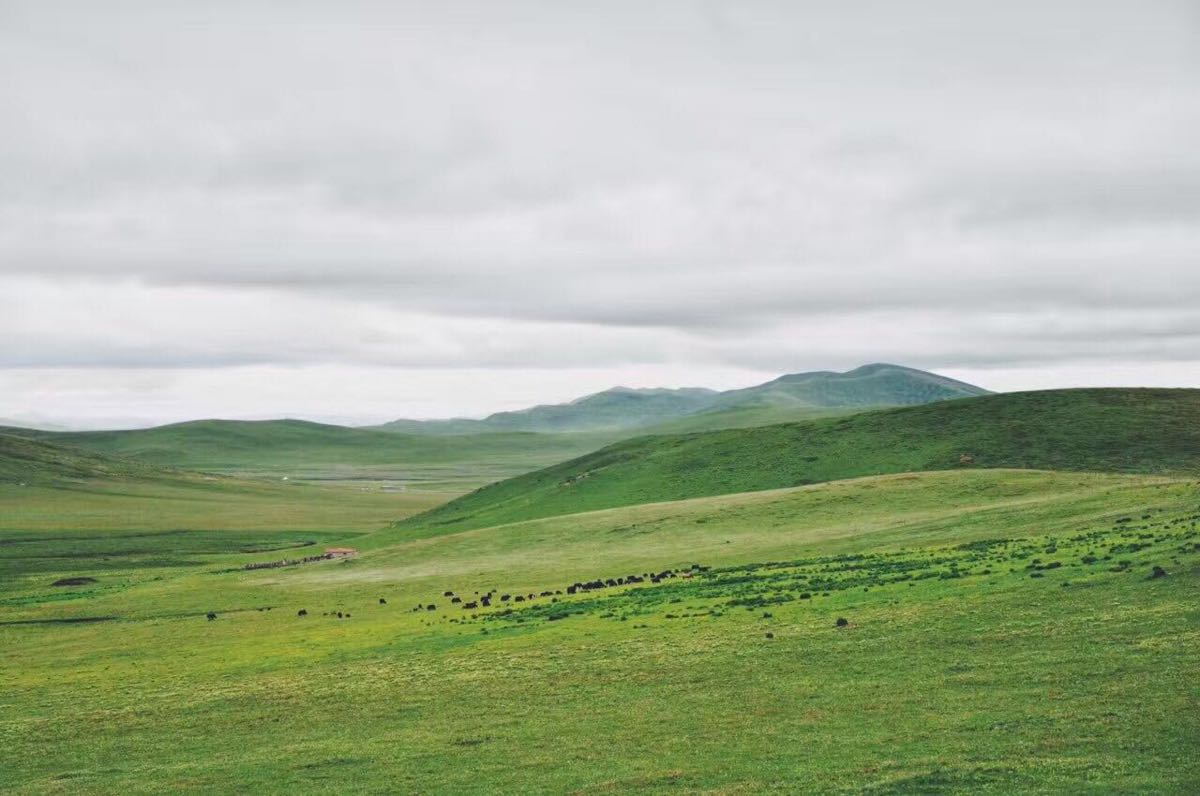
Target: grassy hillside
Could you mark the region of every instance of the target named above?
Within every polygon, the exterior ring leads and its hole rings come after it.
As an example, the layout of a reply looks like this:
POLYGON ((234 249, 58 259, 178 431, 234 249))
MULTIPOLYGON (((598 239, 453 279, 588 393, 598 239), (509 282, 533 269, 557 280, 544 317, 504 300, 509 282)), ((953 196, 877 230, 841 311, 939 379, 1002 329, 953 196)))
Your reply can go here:
POLYGON ((588 435, 490 434, 441 437, 409 435, 292 420, 262 421, 203 420, 139 430, 81 432, 20 432, 39 439, 107 455, 116 455, 146 463, 223 473, 287 475, 293 478, 334 478, 377 477, 425 483, 480 485, 582 454, 612 440, 588 435))
POLYGON ((630 433, 623 437, 670 434, 743 428, 805 421, 822 418, 845 416, 877 407, 846 407, 838 408, 767 404, 759 406, 741 406, 725 409, 715 409, 661 422, 630 433))
POLYGON ((35 485, 59 485, 91 479, 154 480, 182 480, 193 476, 138 462, 117 458, 0 432, 0 484, 35 485))
MULTIPOLYGON (((358 559, 266 570, 241 570, 240 564, 291 553, 206 550, 160 565, 119 548, 56 560, 0 548, 10 558, 0 588, 0 782, 13 792, 396 792, 449 793, 688 792, 1194 792, 1200 779, 1195 662, 1200 655, 1200 534, 1195 482, 1157 477, 981 470, 887 476, 783 490, 630 507, 407 541, 394 529, 357 537, 358 559), (691 576, 463 610, 443 592, 541 594, 580 580, 692 567, 709 567, 691 576), (59 588, 55 579, 80 573, 95 582, 59 588)), ((348 507, 337 528, 367 530, 380 507, 348 507)), ((194 518, 168 517, 160 528, 203 527, 204 508, 194 518)), ((44 535, 104 537, 73 525, 44 535)), ((301 487, 334 498, 354 493, 301 487)))
POLYGON ((577 459, 480 489, 408 522, 448 531, 609 507, 782 487, 883 473, 949 469, 1008 467, 1107 472, 1200 473, 1200 390, 1093 389, 1004 394, 783 425, 674 436, 645 437, 622 442, 577 459))

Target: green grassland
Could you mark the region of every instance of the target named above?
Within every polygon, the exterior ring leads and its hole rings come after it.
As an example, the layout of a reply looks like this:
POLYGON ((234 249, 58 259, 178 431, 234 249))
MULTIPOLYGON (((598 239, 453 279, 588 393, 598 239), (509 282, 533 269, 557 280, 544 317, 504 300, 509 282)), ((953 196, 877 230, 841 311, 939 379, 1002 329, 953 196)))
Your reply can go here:
POLYGON ((207 475, 0 435, 0 790, 13 793, 302 792, 542 793, 617 792, 1101 792, 1190 793, 1200 790, 1200 683, 1200 483, 1197 479, 1197 392, 1121 390, 995 396, 738 431, 642 438, 439 505, 453 493, 384 490, 358 479, 330 486, 207 475), (303 561, 333 544, 356 547, 354 559, 303 561))
POLYGON ((322 542, 357 536, 401 515, 417 514, 445 500, 445 493, 409 490, 397 492, 369 488, 335 489, 296 483, 231 478, 169 469, 0 435, 0 554, 0 596, 23 589, 26 576, 69 569, 76 575, 102 570, 193 566, 214 556, 262 551, 319 547, 322 542))
POLYGON ((1001 394, 782 425, 691 434, 635 438, 548 468, 485 487, 413 520, 409 524, 455 530, 609 507, 792 486, 876 474, 946 469, 1007 467, 1138 473, 1200 473, 1200 390, 1092 389, 1001 394))
MULTIPOLYGON (((211 551, 182 564, 155 566, 123 553, 116 538, 101 569, 66 561, 56 569, 11 556, 0 598, 0 785, 13 792, 307 791, 330 792, 796 792, 1063 791, 1192 792, 1200 780, 1197 660, 1200 655, 1200 489, 1193 478, 993 469, 896 475, 598 511, 432 536, 427 529, 371 524, 378 506, 353 503, 401 496, 295 487, 349 502, 341 519, 320 519, 321 501, 296 506, 296 517, 261 515, 258 530, 324 529, 365 551, 356 559, 261 570, 240 566, 288 555, 287 551, 211 551), (695 574, 568 595, 572 582, 687 568, 695 574), (495 588, 493 606, 465 610, 442 595, 450 589, 470 600, 495 588), (96 583, 54 588, 55 578, 83 573, 96 583), (543 594, 521 603, 499 601, 500 594, 543 594)), ((199 501, 190 520, 183 505, 161 525, 238 532, 199 501)), ((110 537, 75 518, 67 532, 102 540, 110 537)))

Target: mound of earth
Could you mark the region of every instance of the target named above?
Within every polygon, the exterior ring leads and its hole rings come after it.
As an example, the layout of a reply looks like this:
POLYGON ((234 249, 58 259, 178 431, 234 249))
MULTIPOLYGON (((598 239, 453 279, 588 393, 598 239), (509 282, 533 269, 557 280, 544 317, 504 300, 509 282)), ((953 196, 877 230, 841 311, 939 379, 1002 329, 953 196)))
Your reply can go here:
POLYGON ((70 577, 57 580, 52 585, 57 587, 76 586, 92 584, 98 582, 95 578, 87 577, 70 577))

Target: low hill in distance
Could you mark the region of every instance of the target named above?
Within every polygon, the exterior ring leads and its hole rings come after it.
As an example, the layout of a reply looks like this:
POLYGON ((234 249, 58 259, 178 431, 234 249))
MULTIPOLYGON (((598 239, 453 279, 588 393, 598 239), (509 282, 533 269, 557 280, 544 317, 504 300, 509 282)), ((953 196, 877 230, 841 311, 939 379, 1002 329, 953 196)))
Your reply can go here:
POLYGON ((568 459, 611 442, 612 438, 581 434, 567 435, 508 433, 438 437, 402 434, 293 420, 250 421, 200 420, 146 429, 76 432, 50 432, 10 429, 9 433, 64 446, 149 464, 220 473, 285 475, 318 480, 372 477, 472 487, 568 459))
POLYGON ((869 365, 844 374, 824 372, 786 376, 758 387, 722 393, 704 389, 613 389, 568 403, 494 415, 485 420, 399 421, 375 428, 356 428, 290 419, 260 421, 198 420, 144 429, 68 432, 0 427, 0 432, 161 466, 243 475, 263 475, 325 481, 385 481, 459 492, 561 462, 635 435, 700 431, 796 421, 844 414, 877 405, 911 404, 982 393, 978 388, 935 375, 893 365, 869 365))
POLYGON ((107 456, 92 452, 55 445, 42 441, 0 432, 0 484, 51 486, 92 479, 119 480, 131 479, 142 480, 182 480, 194 476, 139 462, 107 456))
POLYGON ((460 419, 420 421, 412 420, 396 420, 377 427, 383 430, 430 434, 447 434, 514 432, 554 432, 603 431, 644 426, 711 408, 718 392, 699 388, 667 389, 638 389, 617 387, 564 404, 536 406, 525 410, 496 413, 482 420, 460 419))
POLYGON ((660 426, 688 418, 694 428, 721 428, 728 419, 747 412, 774 413, 774 421, 799 419, 779 416, 790 411, 801 416, 806 412, 910 405, 987 394, 982 388, 920 370, 889 364, 871 364, 843 373, 824 371, 786 375, 761 385, 722 392, 696 388, 672 389, 634 389, 618 387, 564 404, 536 406, 526 410, 498 413, 481 420, 396 420, 376 428, 407 433, 445 435, 505 431, 544 432, 642 430, 656 433, 660 426))
POLYGON ((451 531, 619 506, 777 488, 870 475, 961 468, 1021 468, 1128 473, 1200 473, 1200 389, 1079 389, 1003 394, 789 424, 691 434, 644 437, 623 441, 580 458, 488 486, 405 522, 451 531))

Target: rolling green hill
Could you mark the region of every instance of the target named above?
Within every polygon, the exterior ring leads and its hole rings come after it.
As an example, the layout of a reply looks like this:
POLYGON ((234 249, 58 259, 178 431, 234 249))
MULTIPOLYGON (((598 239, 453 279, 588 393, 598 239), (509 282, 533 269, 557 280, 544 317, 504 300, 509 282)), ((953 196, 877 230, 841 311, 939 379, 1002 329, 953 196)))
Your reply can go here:
POLYGON ((635 438, 570 461, 481 489, 405 522, 449 531, 618 506, 776 488, 877 474, 962 468, 1021 468, 1138 473, 1200 473, 1200 390, 1130 389, 1086 389, 1003 394, 789 424, 694 434, 635 438))
POLYGON ((38 440, 0 433, 0 483, 24 485, 57 485, 69 482, 92 479, 179 480, 186 478, 188 474, 175 472, 143 463, 52 444, 38 440))
POLYGON ((474 486, 542 467, 586 452, 612 441, 611 437, 576 434, 503 433, 438 437, 394 433, 293 420, 249 421, 201 420, 146 429, 78 432, 10 431, 36 439, 107 455, 115 455, 150 464, 221 473, 287 475, 294 478, 359 478, 367 476, 474 486))
POLYGON ((2 433, 146 463, 200 471, 319 480, 378 480, 460 491, 511 477, 577 457, 636 434, 659 434, 743 427, 840 415, 874 406, 919 403, 981 393, 981 389, 928 373, 892 365, 869 365, 844 374, 825 372, 790 375, 757 387, 720 393, 703 389, 613 389, 566 404, 540 406, 518 412, 499 413, 484 420, 398 421, 375 428, 355 428, 297 420, 240 421, 199 420, 145 429, 69 432, 0 427, 2 433))
POLYGON ((676 421, 691 429, 710 429, 756 424, 743 416, 758 413, 769 416, 765 423, 799 419, 795 414, 780 417, 780 413, 812 413, 827 410, 911 405, 988 394, 982 388, 920 370, 878 362, 843 373, 823 371, 786 375, 761 385, 722 392, 696 388, 672 389, 634 389, 618 387, 564 404, 536 406, 522 411, 497 413, 481 420, 460 419, 423 421, 397 420, 376 428, 414 434, 456 434, 507 431, 559 432, 568 431, 615 431, 639 429, 652 434, 676 421))

